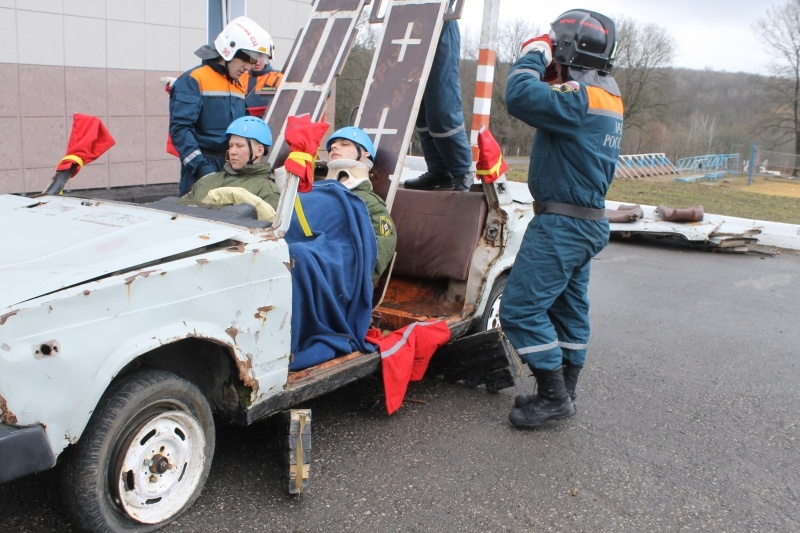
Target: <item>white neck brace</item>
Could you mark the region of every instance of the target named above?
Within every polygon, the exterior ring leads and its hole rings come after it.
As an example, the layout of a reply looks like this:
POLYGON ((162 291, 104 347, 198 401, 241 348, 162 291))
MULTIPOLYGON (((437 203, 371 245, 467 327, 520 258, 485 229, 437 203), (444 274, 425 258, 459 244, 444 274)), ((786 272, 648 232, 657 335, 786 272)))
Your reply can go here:
POLYGON ((327 163, 328 174, 326 179, 336 179, 351 190, 365 181, 369 184, 369 171, 372 164, 346 159, 337 159, 327 163))

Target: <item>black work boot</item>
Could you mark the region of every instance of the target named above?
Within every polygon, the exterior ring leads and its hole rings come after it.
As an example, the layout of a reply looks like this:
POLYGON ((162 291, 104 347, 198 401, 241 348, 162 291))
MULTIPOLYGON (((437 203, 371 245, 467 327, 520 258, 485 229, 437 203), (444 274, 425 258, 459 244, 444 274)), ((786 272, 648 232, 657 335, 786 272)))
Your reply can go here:
POLYGON ((473 173, 468 172, 467 173, 453 176, 453 184, 454 182, 453 190, 463 192, 469 190, 474 181, 473 173))
POLYGON ((404 182, 404 188, 409 189, 422 190, 445 189, 453 189, 453 176, 448 172, 432 172, 428 171, 416 178, 409 179, 404 182))
POLYGON ((551 371, 534 369, 534 375, 537 381, 538 393, 533 401, 521 407, 512 409, 508 419, 515 426, 525 428, 538 428, 548 421, 562 419, 572 416, 575 412, 575 408, 569 395, 564 387, 564 377, 561 368, 551 371))
POLYGON ((583 367, 582 365, 575 365, 567 361, 564 362, 563 371, 564 381, 565 387, 573 402, 573 404, 576 400, 577 394, 577 387, 578 377, 583 367))
MULTIPOLYGON (((577 395, 576 388, 579 374, 583 367, 582 365, 575 365, 567 361, 563 361, 562 371, 564 376, 564 382, 566 390, 575 405, 577 395)), ((516 395, 514 406, 517 407, 521 407, 530 403, 536 399, 536 394, 529 394, 525 395, 516 395)))

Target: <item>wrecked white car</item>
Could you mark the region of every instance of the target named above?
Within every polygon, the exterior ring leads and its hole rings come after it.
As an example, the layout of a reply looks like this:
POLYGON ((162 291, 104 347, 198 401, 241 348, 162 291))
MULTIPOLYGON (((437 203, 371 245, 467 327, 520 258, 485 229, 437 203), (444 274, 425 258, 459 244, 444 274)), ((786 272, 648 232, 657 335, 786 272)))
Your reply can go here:
MULTIPOLYGON (((299 181, 293 176, 285 185, 273 224, 258 222, 250 205, 219 208, 183 205, 169 199, 146 205, 49 194, 34 198, 0 195, 0 339, 0 483, 60 465, 67 508, 82 528, 111 531, 156 529, 175 519, 197 499, 209 472, 215 445, 214 417, 246 424, 284 411, 380 370, 381 354, 354 352, 296 372, 290 371, 293 273, 286 236, 299 181)), ((439 0, 392 6, 355 124, 374 136, 377 148, 375 189, 389 204, 398 236, 396 258, 375 293, 372 325, 388 331, 433 318, 444 320, 453 340, 434 356, 444 377, 496 390, 513 384, 504 344, 496 328, 498 304, 523 233, 533 215, 531 203, 513 202, 503 178, 493 183, 474 184, 470 192, 404 190, 398 183, 415 172, 404 158, 440 27, 444 4, 439 0), (423 64, 399 63, 392 37, 410 21, 425 25, 423 64), (431 8, 434 13, 410 18, 402 13, 431 8), (481 364, 469 366, 472 347, 481 364)), ((338 6, 334 17, 320 4, 300 37, 266 121, 276 134, 270 162, 277 167, 287 155, 281 130, 288 114, 319 116, 330 84, 346 54, 364 1, 355 0, 348 24, 338 6), (333 62, 309 63, 324 49, 333 62), (326 41, 319 39, 319 25, 333 26, 326 41), (315 84, 299 83, 313 76, 315 84)), ((298 490, 303 487, 303 440, 296 450, 298 490)))

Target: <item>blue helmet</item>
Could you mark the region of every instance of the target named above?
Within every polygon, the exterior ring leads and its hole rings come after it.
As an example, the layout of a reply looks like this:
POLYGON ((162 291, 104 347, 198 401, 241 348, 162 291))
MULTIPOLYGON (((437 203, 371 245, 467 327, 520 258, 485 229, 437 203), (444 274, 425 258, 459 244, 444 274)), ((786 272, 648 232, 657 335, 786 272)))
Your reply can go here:
POLYGON ((226 135, 230 135, 234 134, 246 138, 255 140, 269 148, 272 144, 272 138, 271 131, 268 125, 260 118, 252 116, 244 116, 233 121, 226 130, 226 135))
POLYGON ((367 133, 363 130, 359 128, 351 126, 341 128, 334 132, 329 139, 326 146, 326 150, 330 151, 330 148, 333 141, 339 138, 347 139, 362 147, 369 155, 373 160, 375 156, 375 148, 367 133))

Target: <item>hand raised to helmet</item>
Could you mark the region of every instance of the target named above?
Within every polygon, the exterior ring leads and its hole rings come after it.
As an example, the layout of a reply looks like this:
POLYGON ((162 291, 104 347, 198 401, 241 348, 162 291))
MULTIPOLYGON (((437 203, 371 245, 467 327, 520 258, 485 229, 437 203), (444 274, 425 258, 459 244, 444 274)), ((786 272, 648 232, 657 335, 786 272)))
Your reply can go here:
POLYGON ((552 42, 548 34, 544 34, 539 36, 531 36, 524 41, 521 46, 521 56, 530 53, 540 52, 545 62, 545 66, 549 66, 551 64, 553 55, 552 46, 552 42))

